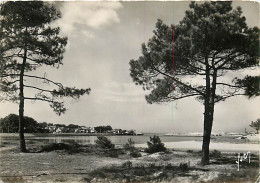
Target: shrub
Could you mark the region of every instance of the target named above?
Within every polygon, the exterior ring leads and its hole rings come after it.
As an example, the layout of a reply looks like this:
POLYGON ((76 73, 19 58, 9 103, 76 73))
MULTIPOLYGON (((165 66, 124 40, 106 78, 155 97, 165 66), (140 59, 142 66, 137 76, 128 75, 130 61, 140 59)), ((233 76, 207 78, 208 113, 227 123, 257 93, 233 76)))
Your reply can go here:
POLYGON ((41 150, 38 152, 49 152, 59 150, 70 150, 71 148, 71 146, 67 144, 61 143, 53 143, 49 144, 42 146, 41 150))
POLYGON ((127 151, 131 151, 131 150, 135 149, 134 144, 135 144, 134 140, 133 142, 131 138, 127 140, 129 141, 124 145, 124 149, 127 151))
POLYGON ((134 158, 141 157, 142 156, 138 149, 134 149, 130 151, 130 155, 134 158))
POLYGON ((97 170, 92 171, 90 174, 91 177, 95 177, 104 178, 106 177, 105 173, 101 170, 97 169, 97 170))
POLYGON ((189 167, 187 163, 180 163, 179 167, 181 171, 187 171, 189 167))
POLYGON ((108 137, 103 136, 99 136, 96 138, 98 138, 95 142, 97 145, 98 146, 103 149, 114 149, 115 145, 111 142, 112 141, 107 138, 108 137))
POLYGON ((123 155, 124 153, 125 152, 120 149, 116 149, 114 148, 112 149, 107 149, 99 150, 98 154, 102 155, 107 157, 118 158, 119 155, 123 155))
POLYGON ((147 143, 148 147, 145 151, 148 153, 164 152, 166 151, 166 149, 160 139, 159 136, 154 135, 153 137, 150 137, 150 142, 148 141, 147 143))
POLYGON ((130 138, 129 140, 128 138, 128 141, 124 146, 125 151, 130 151, 130 155, 135 158, 137 157, 141 157, 141 154, 138 149, 134 146, 135 142, 130 138))
POLYGON ((213 150, 210 154, 211 157, 220 158, 221 156, 221 152, 217 150, 213 150))
POLYGON ((121 165, 123 169, 124 168, 128 168, 128 169, 133 167, 133 165, 131 161, 127 161, 125 162, 121 165))
POLYGON ((49 144, 46 145, 42 146, 41 147, 39 151, 38 149, 38 151, 33 148, 31 149, 33 153, 34 152, 39 152, 37 153, 46 152, 50 152, 60 150, 65 151, 72 154, 72 153, 76 153, 81 152, 80 145, 76 143, 75 144, 71 144, 57 143, 53 143, 49 144))

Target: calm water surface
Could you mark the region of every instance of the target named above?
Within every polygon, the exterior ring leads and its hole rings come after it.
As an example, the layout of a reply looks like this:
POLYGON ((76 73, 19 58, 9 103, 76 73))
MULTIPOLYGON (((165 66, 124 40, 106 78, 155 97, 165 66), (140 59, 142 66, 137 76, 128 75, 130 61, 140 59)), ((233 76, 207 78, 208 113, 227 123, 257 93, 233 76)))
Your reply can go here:
MULTIPOLYGON (((46 140, 50 143, 62 143, 75 142, 81 144, 94 144, 96 139, 97 139, 97 136, 84 136, 80 135, 80 136, 76 135, 72 135, 60 136, 60 134, 25 134, 25 139, 27 140, 40 141, 46 141, 46 140)), ((130 137, 136 144, 141 144, 145 143, 150 140, 150 136, 157 135, 159 136, 162 142, 168 142, 189 141, 201 141, 203 137, 193 137, 173 136, 162 136, 165 134, 145 134, 142 136, 107 136, 114 144, 119 145, 125 144, 130 137)), ((16 134, 6 134, 0 133, 0 140, 18 140, 20 135, 16 134)))

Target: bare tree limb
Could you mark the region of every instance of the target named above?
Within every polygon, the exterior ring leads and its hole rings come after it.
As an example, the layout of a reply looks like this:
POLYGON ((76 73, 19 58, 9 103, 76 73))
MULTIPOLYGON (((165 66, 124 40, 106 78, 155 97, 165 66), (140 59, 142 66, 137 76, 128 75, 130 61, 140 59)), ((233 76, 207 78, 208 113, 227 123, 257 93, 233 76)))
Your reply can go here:
POLYGON ((28 85, 24 85, 24 87, 29 88, 31 88, 39 90, 43 92, 47 92, 52 93, 54 92, 50 90, 47 90, 36 87, 28 85))
POLYGON ((55 82, 44 77, 35 76, 31 75, 23 75, 27 77, 34 78, 44 80, 58 86, 59 87, 63 88, 63 85, 61 83, 55 82))
POLYGON ((51 100, 42 98, 34 98, 28 97, 24 97, 25 100, 35 100, 44 101, 52 103, 55 101, 51 100))
POLYGON ((237 87, 238 88, 242 86, 229 85, 231 84, 223 83, 215 83, 218 85, 222 85, 230 87, 237 87))

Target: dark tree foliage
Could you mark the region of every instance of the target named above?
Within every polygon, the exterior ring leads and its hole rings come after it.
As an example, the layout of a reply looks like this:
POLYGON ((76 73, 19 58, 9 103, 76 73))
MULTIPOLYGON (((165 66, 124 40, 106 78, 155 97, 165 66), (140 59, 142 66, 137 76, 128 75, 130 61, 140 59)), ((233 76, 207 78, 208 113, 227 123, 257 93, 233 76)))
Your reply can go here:
POLYGON ((134 147, 135 143, 136 142, 132 141, 131 137, 130 140, 129 138, 126 144, 124 144, 124 148, 127 152, 129 150, 130 151, 134 149, 135 149, 135 145, 134 147))
POLYGON ((259 133, 260 125, 260 119, 255 120, 257 121, 252 121, 250 125, 249 126, 253 128, 258 132, 256 133, 259 133))
POLYGON ((202 164, 209 164, 209 147, 213 121, 214 111, 214 107, 217 102, 223 101, 230 97, 242 95, 247 95, 251 97, 259 95, 259 76, 248 76, 244 78, 238 78, 228 79, 232 76, 239 74, 239 71, 257 67, 259 63, 259 29, 256 27, 251 28, 247 26, 245 18, 240 7, 233 9, 231 1, 227 2, 207 2, 198 4, 193 1, 190 5, 190 10, 187 10, 183 19, 177 26, 169 26, 165 24, 160 20, 156 23, 154 35, 147 43, 142 45, 142 55, 136 60, 130 60, 130 74, 136 84, 144 86, 143 88, 152 91, 146 97, 147 103, 160 103, 173 101, 184 98, 190 97, 194 97, 204 105, 204 130, 202 152, 203 150, 202 164), (173 48, 174 50, 174 66, 173 63, 173 48), (173 39, 173 31, 174 33, 174 42, 173 39))
POLYGON ((250 98, 255 97, 260 95, 260 85, 259 87, 260 80, 260 76, 246 76, 245 78, 241 79, 236 78, 234 79, 235 83, 241 87, 242 87, 246 90, 243 91, 245 92, 244 94, 250 98))
POLYGON ((67 38, 59 36, 60 29, 57 27, 54 28, 50 26, 51 23, 61 17, 60 12, 53 5, 46 2, 38 1, 34 1, 24 2, 20 1, 14 2, 9 1, 0 4, 0 67, 0 82, 1 80, 0 90, 3 95, 0 99, 19 103, 19 121, 20 147, 22 152, 26 151, 24 136, 24 122, 23 118, 24 114, 24 100, 43 101, 50 103, 50 106, 59 116, 66 111, 62 97, 71 97, 76 99, 85 94, 89 94, 90 89, 78 89, 74 87, 65 87, 60 83, 47 78, 46 74, 43 76, 32 74, 37 69, 42 66, 50 66, 56 68, 63 64, 63 56, 67 42, 67 38), (39 82, 35 83, 35 80, 48 84, 47 88, 42 86, 43 85, 38 86, 39 82), (35 91, 35 95, 30 96, 26 95, 26 91, 30 91, 35 91))
POLYGON ((39 127, 43 129, 47 127, 48 125, 48 123, 46 122, 41 122, 43 123, 39 123, 39 127))
POLYGON ((81 127, 78 125, 70 124, 66 127, 73 129, 74 129, 81 127))
POLYGON ((160 137, 155 135, 152 137, 150 137, 150 141, 147 141, 148 148, 144 150, 148 153, 151 153, 162 152, 166 151, 166 149, 163 143, 162 143, 160 138, 158 138, 160 137))
POLYGON ((104 133, 108 131, 112 130, 112 127, 109 125, 105 126, 100 126, 94 127, 94 130, 99 133, 104 133))
POLYGON ((111 140, 104 136, 97 136, 97 140, 95 142, 97 146, 103 149, 114 149, 115 147, 115 146, 111 141, 111 140))
MULTIPOLYGON (((18 133, 19 131, 19 116, 15 114, 9 114, 9 115, 1 119, 0 120, 0 128, 2 133, 18 133)), ((25 132, 28 133, 36 133, 40 131, 38 122, 32 118, 30 117, 24 116, 25 128, 25 132)))

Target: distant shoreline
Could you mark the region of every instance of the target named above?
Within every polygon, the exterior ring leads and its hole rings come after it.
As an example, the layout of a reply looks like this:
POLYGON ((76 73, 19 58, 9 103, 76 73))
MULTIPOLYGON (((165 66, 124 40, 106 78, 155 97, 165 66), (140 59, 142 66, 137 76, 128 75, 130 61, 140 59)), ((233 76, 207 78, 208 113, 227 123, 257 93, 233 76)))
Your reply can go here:
MULTIPOLYGON (((59 136, 101 136, 99 135, 108 136, 143 136, 141 135, 128 135, 130 134, 125 135, 121 134, 105 133, 25 133, 25 136, 47 136, 51 137, 54 136, 52 137, 59 136)), ((0 135, 15 136, 19 136, 19 133, 0 133, 0 135)))
MULTIPOLYGON (((156 135, 166 137, 203 137, 203 135, 198 135, 180 134, 173 134, 169 135, 162 133, 145 133, 132 135, 128 134, 123 134, 105 133, 25 133, 25 136, 101 136, 99 135, 108 136, 149 136, 156 135)), ((211 136, 211 138, 218 137, 238 137, 243 135, 241 134, 236 134, 234 135, 228 134, 221 136, 211 136)), ((8 135, 6 136, 12 135, 19 136, 19 133, 1 133, 0 131, 0 136, 3 135, 8 135)))

